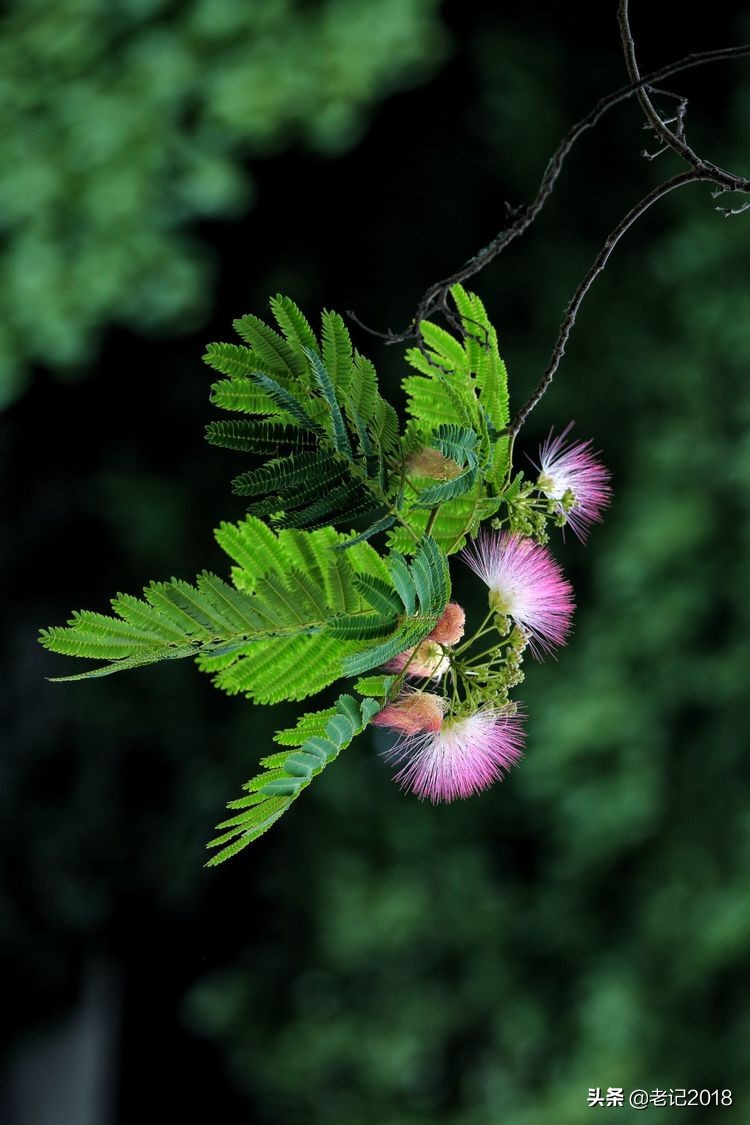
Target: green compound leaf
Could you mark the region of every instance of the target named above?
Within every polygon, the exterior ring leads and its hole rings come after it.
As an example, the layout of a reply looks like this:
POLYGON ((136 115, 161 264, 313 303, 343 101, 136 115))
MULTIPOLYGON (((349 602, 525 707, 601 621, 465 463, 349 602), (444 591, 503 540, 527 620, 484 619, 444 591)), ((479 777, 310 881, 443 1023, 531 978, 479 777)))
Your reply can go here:
POLYGON ((315 336, 309 323, 297 305, 288 296, 278 294, 268 302, 273 315, 285 338, 295 352, 300 352, 306 349, 317 350, 318 346, 315 336))
MULTIPOLYGON (((508 473, 510 446, 509 436, 499 436, 509 423, 508 381, 506 368, 498 350, 496 333, 479 298, 457 285, 452 287, 451 293, 461 319, 464 340, 459 341, 451 333, 427 321, 420 325, 426 351, 415 348, 407 350, 406 359, 419 374, 405 377, 403 384, 407 397, 407 410, 414 420, 411 424, 427 445, 432 444, 431 434, 440 427, 456 423, 476 431, 479 464, 486 482, 496 488, 502 487, 508 473)), ((454 498, 457 494, 446 489, 447 498, 454 498)))
MULTIPOLYGON (((338 452, 345 455, 351 460, 353 456, 352 448, 348 435, 347 430, 336 395, 334 384, 323 362, 315 351, 307 348, 306 353, 317 385, 328 405, 330 412, 330 431, 334 447, 338 452)), ((351 362, 348 370, 351 371, 351 362)))
POLYGON ((255 361, 255 368, 263 370, 278 379, 304 379, 306 374, 306 366, 303 355, 290 344, 288 340, 277 333, 259 318, 250 313, 234 321, 234 328, 250 347, 255 361))
POLYGON ((324 368, 330 375, 331 382, 340 392, 345 393, 349 389, 353 375, 353 353, 350 335, 341 316, 337 312, 323 311, 321 319, 322 359, 324 368))
POLYGON ((417 507, 430 508, 469 492, 477 481, 478 463, 476 451, 477 443, 477 434, 474 430, 454 425, 441 425, 432 436, 431 445, 458 465, 464 467, 464 471, 457 476, 427 488, 420 493, 416 502, 417 507))
POLYGON ((396 676, 392 675, 380 676, 374 676, 362 677, 357 680, 354 685, 354 689, 361 695, 385 699, 388 695, 392 687, 396 680, 396 676))
POLYGON ((207 430, 207 440, 243 452, 271 454, 273 465, 246 469, 233 480, 234 491, 241 495, 265 497, 254 501, 248 510, 281 528, 299 527, 311 530, 329 524, 342 527, 359 517, 370 519, 372 526, 355 538, 358 543, 384 529, 385 512, 393 508, 401 482, 394 472, 400 462, 398 420, 394 409, 381 397, 373 365, 353 351, 348 329, 337 312, 323 312, 320 343, 305 317, 290 299, 277 295, 270 304, 281 334, 254 315, 239 318, 234 325, 246 344, 211 343, 204 358, 216 370, 228 377, 212 387, 212 400, 216 406, 264 419, 266 430, 210 426, 207 430), (319 455, 303 480, 282 478, 262 492, 253 489, 276 471, 286 456, 304 449, 319 455), (290 428, 300 429, 300 437, 290 441, 290 428))
POLYGON ((382 705, 378 700, 366 697, 360 701, 349 695, 340 695, 335 707, 305 716, 293 730, 278 732, 275 740, 291 748, 264 758, 260 763, 266 768, 244 785, 247 796, 229 802, 228 808, 236 813, 216 826, 220 834, 206 846, 221 849, 208 860, 207 866, 216 866, 237 853, 265 832, 282 816, 301 793, 365 728, 382 705))
POLYGON ((414 647, 430 633, 440 618, 450 598, 450 578, 445 555, 431 537, 424 537, 410 567, 396 554, 391 559, 391 575, 395 583, 398 574, 398 592, 406 611, 401 618, 396 632, 381 644, 344 658, 344 668, 347 675, 359 675, 386 663, 405 650, 414 647))
POLYGON ((206 425, 205 432, 206 439, 210 444, 240 452, 259 454, 268 454, 286 448, 298 451, 311 448, 313 440, 309 432, 302 428, 270 421, 253 421, 241 419, 231 419, 211 422, 206 425))
MULTIPOLYGON (((495 514, 500 506, 502 498, 487 496, 481 484, 477 482, 469 492, 441 504, 437 518, 432 528, 431 535, 446 554, 451 556, 464 546, 468 537, 476 534, 482 522, 495 514)), ((391 548, 407 555, 415 553, 415 540, 403 527, 393 527, 389 533, 388 542, 391 548)), ((424 533, 431 513, 427 508, 410 510, 408 517, 408 523, 414 534, 424 533)))
MULTIPOLYGON (((241 693, 262 703, 304 698, 343 676, 343 660, 371 642, 396 631, 401 621, 396 611, 377 615, 357 584, 358 580, 373 579, 378 589, 389 582, 389 570, 369 544, 361 543, 344 552, 333 550, 342 540, 330 527, 317 532, 285 531, 276 534, 254 516, 237 525, 224 523, 216 534, 219 542, 238 564, 232 569, 232 586, 215 575, 203 573, 194 585, 174 579, 167 583, 150 583, 141 599, 122 594, 112 601, 113 617, 87 611, 74 614, 67 626, 42 631, 41 642, 51 651, 105 662, 101 666, 67 678, 86 679, 169 659, 196 657, 201 668, 213 675, 215 684, 231 694, 241 693)), ((429 632, 429 620, 423 613, 420 622, 429 632)))
POLYGON ((396 520, 396 516, 387 516, 377 521, 364 531, 338 545, 337 549, 344 550, 359 543, 366 541, 382 531, 388 530, 393 527, 396 520))

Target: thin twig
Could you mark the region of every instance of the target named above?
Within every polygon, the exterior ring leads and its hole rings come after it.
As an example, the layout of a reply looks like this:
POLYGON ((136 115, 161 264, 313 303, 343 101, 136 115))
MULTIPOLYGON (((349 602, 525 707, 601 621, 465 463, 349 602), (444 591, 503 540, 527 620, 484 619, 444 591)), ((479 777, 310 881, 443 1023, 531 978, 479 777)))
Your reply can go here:
POLYGON ((644 83, 640 75, 635 50, 635 45, 629 22, 629 0, 618 0, 618 21, 623 52, 630 81, 634 84, 637 99, 650 126, 666 146, 680 156, 697 172, 708 174, 714 183, 728 191, 750 191, 750 180, 727 171, 699 156, 686 141, 683 125, 684 109, 675 132, 669 129, 667 122, 660 117, 649 96, 649 87, 653 82, 644 83))
MULTIPOLYGON (((614 247, 622 236, 654 203, 677 188, 692 182, 712 182, 718 190, 714 195, 726 192, 750 192, 750 180, 725 170, 699 156, 690 146, 685 138, 684 123, 687 102, 679 97, 675 131, 669 130, 669 123, 659 116, 648 93, 648 87, 640 76, 632 33, 629 25, 628 0, 618 0, 618 14, 621 42, 627 70, 648 125, 662 142, 665 149, 672 150, 690 165, 690 171, 674 177, 653 190, 631 210, 611 233, 589 271, 579 286, 569 306, 559 331, 549 364, 534 392, 512 419, 508 432, 516 434, 551 384, 565 351, 565 347, 582 302, 596 277, 605 267, 614 247)), ((750 207, 749 202, 731 210, 719 208, 725 215, 738 214, 750 207)))
MULTIPOLYGON (((483 269, 527 230, 541 212, 552 193, 566 158, 581 135, 595 126, 610 109, 633 95, 666 78, 709 63, 750 56, 750 43, 740 46, 692 53, 632 81, 627 85, 600 99, 589 113, 571 128, 546 166, 537 194, 529 204, 509 210, 511 220, 489 243, 470 258, 452 275, 431 285, 422 296, 413 319, 407 329, 399 333, 377 331, 364 324, 353 311, 348 310, 348 316, 364 330, 390 344, 402 343, 412 339, 420 340, 419 324, 439 312, 451 319, 453 314, 449 304, 449 291, 452 285, 465 282, 483 269)), ((730 187, 722 180, 725 190, 747 190, 736 185, 739 180, 715 166, 709 166, 732 183, 730 187)), ((681 122, 674 137, 676 143, 692 153, 684 138, 681 122)), ((666 128, 654 110, 660 129, 666 128)))
POLYGON ((567 309, 547 368, 532 395, 513 417, 507 432, 515 436, 551 384, 565 352, 566 345, 581 305, 595 279, 605 267, 613 250, 623 235, 652 205, 674 190, 688 183, 714 179, 710 175, 691 170, 680 174, 655 188, 628 212, 610 234, 586 275, 579 285, 567 309))

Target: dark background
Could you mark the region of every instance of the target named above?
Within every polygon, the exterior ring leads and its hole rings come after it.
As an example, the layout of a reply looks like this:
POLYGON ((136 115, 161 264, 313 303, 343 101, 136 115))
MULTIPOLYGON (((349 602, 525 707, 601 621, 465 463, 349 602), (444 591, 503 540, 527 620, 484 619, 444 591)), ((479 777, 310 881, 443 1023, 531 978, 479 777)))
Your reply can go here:
MULTIPOLYGON (((46 8, 18 0, 6 18, 0 82, 15 92, 3 111, 3 245, 5 412, 0 419, 3 505, 2 881, 0 891, 5 1063, 0 1118, 11 1125, 129 1125, 148 1116, 269 1123, 566 1125, 600 1113, 631 1121, 634 1111, 585 1108, 588 1087, 733 1089, 733 1108, 647 1110, 648 1120, 745 1121, 750 1115, 747 1057, 750 1038, 750 784, 747 751, 750 286, 747 273, 748 217, 721 219, 705 185, 665 200, 625 239, 586 302, 555 384, 524 430, 519 451, 532 453, 553 422, 592 438, 614 475, 615 503, 585 549, 569 538, 557 551, 578 590, 577 632, 558 660, 527 669, 528 757, 501 788, 449 807, 429 808, 399 794, 369 735, 358 741, 274 830, 220 870, 205 871, 203 847, 224 806, 300 708, 259 709, 220 694, 187 663, 81 684, 48 684, 71 666, 35 645, 36 630, 154 579, 228 569, 210 529, 243 513, 227 486, 238 459, 202 442, 210 374, 199 360, 206 341, 231 338, 231 320, 283 290, 315 318, 320 307, 351 308, 377 328, 405 326, 423 290, 487 242, 501 223, 504 203, 529 199, 562 132, 623 77, 613 3, 466 5, 422 2, 263 4, 250 15, 238 0, 180 6, 149 2, 46 8)), ((473 282, 497 324, 516 406, 540 377, 566 303, 608 231, 635 200, 677 167, 671 155, 645 163, 639 110, 627 102, 579 144, 537 226, 473 282)), ((743 61, 680 75, 670 87, 690 95, 689 136, 700 152, 745 174, 750 167, 750 71, 743 61)), ((635 6, 643 70, 691 50, 742 42, 749 34, 739 3, 688 15, 681 5, 635 6)), ((404 367, 400 352, 354 330, 355 343, 375 360, 395 401, 404 367)))

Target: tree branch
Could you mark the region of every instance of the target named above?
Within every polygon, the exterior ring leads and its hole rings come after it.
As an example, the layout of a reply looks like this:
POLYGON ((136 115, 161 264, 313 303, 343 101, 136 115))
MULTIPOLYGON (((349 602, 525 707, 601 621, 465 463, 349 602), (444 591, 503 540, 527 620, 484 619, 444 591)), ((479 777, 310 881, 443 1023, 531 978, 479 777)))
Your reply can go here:
POLYGON ((609 235, 587 274, 579 285, 567 309, 547 368, 532 395, 514 416, 506 432, 512 435, 517 434, 531 412, 539 402, 551 384, 565 352, 566 345, 581 305, 596 277, 602 272, 619 240, 636 221, 641 218, 652 205, 674 190, 689 183, 705 180, 713 181, 713 176, 692 170, 678 175, 655 188, 630 210, 609 235))
MULTIPOLYGON (((628 14, 629 0, 618 0, 618 17, 621 42, 627 70, 647 124, 663 144, 661 151, 672 150, 689 164, 691 170, 674 177, 653 190, 631 210, 610 234, 595 261, 576 291, 560 328, 548 367, 532 395, 513 417, 507 432, 515 435, 551 384, 565 351, 565 347, 582 302, 596 277, 605 267, 614 247, 622 236, 653 204, 675 189, 691 182, 710 182, 716 186, 715 197, 726 191, 749 193, 750 180, 725 170, 699 156, 686 141, 684 123, 687 102, 675 94, 679 105, 674 120, 677 127, 675 131, 670 130, 669 125, 657 112, 649 95, 649 86, 640 75, 628 14)), ((721 209, 725 215, 738 214, 750 208, 748 202, 733 209, 721 209)))
MULTIPOLYGON (((638 75, 637 66, 629 84, 600 99, 589 113, 570 129, 547 164, 536 195, 530 203, 515 209, 509 207, 510 221, 497 235, 450 276, 431 285, 422 296, 410 325, 401 333, 377 331, 365 325, 353 311, 348 310, 348 315, 360 328, 390 344, 402 343, 412 339, 420 340, 419 323, 441 312, 453 327, 461 328, 449 303, 449 291, 452 285, 465 282, 483 269, 528 229, 541 212, 553 191, 566 158, 580 137, 596 125, 609 110, 634 94, 644 93, 646 88, 671 76, 705 64, 750 56, 750 43, 740 46, 693 53, 642 76, 638 75)), ((653 108, 654 121, 649 117, 648 124, 655 129, 659 125, 658 134, 668 148, 672 148, 686 159, 689 152, 698 161, 702 172, 711 172, 711 177, 723 190, 748 190, 750 183, 705 162, 693 154, 684 138, 683 120, 686 106, 684 99, 678 99, 677 132, 672 134, 653 108)), ((624 16, 627 22, 627 4, 624 16)))
POLYGON ((629 77, 634 86, 637 99, 649 124, 665 146, 681 157, 697 172, 708 174, 714 183, 725 190, 744 192, 750 190, 750 180, 731 173, 700 157, 687 142, 684 131, 684 108, 678 113, 676 133, 670 130, 666 121, 662 119, 653 104, 649 95, 650 82, 644 83, 640 75, 635 50, 635 45, 629 22, 629 0, 618 0, 618 21, 623 52, 629 77))

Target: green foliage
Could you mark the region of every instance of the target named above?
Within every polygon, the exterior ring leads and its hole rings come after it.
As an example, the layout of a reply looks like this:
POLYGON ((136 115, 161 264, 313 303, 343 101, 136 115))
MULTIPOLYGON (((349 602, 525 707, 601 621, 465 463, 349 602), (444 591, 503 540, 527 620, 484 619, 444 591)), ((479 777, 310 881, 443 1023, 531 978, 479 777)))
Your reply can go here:
POLYGON ((477 435, 474 430, 451 425, 440 425, 432 435, 432 446, 445 456, 464 468, 463 472, 451 479, 427 488, 419 494, 416 503, 418 507, 429 508, 453 499, 471 491, 477 480, 478 464, 476 452, 477 435))
MULTIPOLYGON (((232 488, 240 496, 257 497, 249 511, 269 517, 275 526, 309 528, 350 523, 354 516, 370 517, 372 525, 365 538, 383 528, 384 510, 397 503, 400 450, 396 413, 380 394, 373 366, 352 349, 349 333, 338 313, 323 312, 320 344, 305 317, 289 298, 277 296, 270 305, 281 334, 252 314, 234 322, 246 345, 210 344, 205 356, 207 364, 231 378, 213 385, 211 399, 219 407, 259 416, 248 434, 249 452, 260 452, 258 434, 263 442, 262 451, 280 454, 260 468, 238 474, 232 488), (288 453, 293 445, 314 449, 308 453, 288 453), (273 449, 270 438, 278 434, 278 447, 273 449), (296 443, 289 440, 296 430, 300 435, 296 443)), ((242 432, 208 429, 207 438, 243 450, 242 432)))
MULTIPOLYGON (((62 679, 86 679, 168 659, 193 656, 219 687, 266 703, 305 698, 344 675, 356 675, 379 665, 419 642, 435 627, 451 595, 446 559, 432 538, 425 537, 410 565, 398 554, 384 561, 367 542, 349 543, 347 550, 335 550, 342 540, 330 526, 320 531, 272 530, 257 517, 249 516, 240 524, 221 524, 216 539, 234 561, 231 586, 213 574, 203 573, 194 586, 180 580, 149 584, 142 599, 120 594, 111 602, 116 617, 85 611, 75 614, 66 627, 43 630, 40 639, 45 648, 67 655, 107 661, 98 668, 62 679)), ((361 732, 385 701, 394 679, 381 676, 357 688, 373 687, 380 698, 340 696, 334 708, 304 716, 296 728, 278 733, 277 742, 298 748, 293 754, 283 751, 261 760, 265 771, 246 784, 247 796, 229 804, 235 815, 218 825, 219 835, 208 846, 222 849, 208 862, 215 866, 246 846, 273 825, 308 784, 361 732)))
POLYGON ((390 692, 396 679, 394 675, 388 676, 376 676, 359 677, 354 686, 356 691, 360 694, 366 696, 372 696, 378 698, 385 698, 390 692))
MULTIPOLYGON (((464 546, 468 536, 476 535, 481 523, 498 511, 502 500, 498 497, 487 497, 481 485, 477 483, 470 492, 441 504, 431 533, 435 540, 446 554, 453 554, 464 546)), ((415 542, 407 530, 400 526, 393 528, 389 535, 389 545, 394 549, 406 554, 412 553, 415 542)), ((431 513, 424 509, 414 508, 408 514, 408 524, 413 533, 420 535, 425 531, 431 513)))
POLYGON ((303 429, 268 421, 252 421, 231 419, 211 422, 206 425, 205 437, 210 444, 245 453, 266 454, 275 452, 280 448, 298 449, 311 447, 312 441, 303 429))
POLYGON ((393 90, 420 80, 443 55, 436 0, 383 0, 377 12, 364 2, 272 0, 250 5, 231 0, 191 0, 172 7, 159 0, 124 0, 113 9, 105 0, 63 0, 52 6, 13 0, 6 8, 0 45, 0 131, 4 155, 0 181, 0 224, 3 246, 0 268, 4 313, 0 336, 0 401, 7 401, 22 387, 28 365, 37 361, 56 368, 78 368, 95 354, 100 330, 113 322, 151 331, 195 329, 210 303, 212 258, 195 237, 195 221, 242 215, 252 203, 253 185, 246 165, 299 140, 328 153, 349 146, 361 132, 370 107, 393 90))
POLYGON ((419 373, 404 379, 410 420, 403 438, 399 438, 397 414, 381 395, 372 362, 353 350, 349 332, 338 314, 324 311, 319 342, 303 313, 287 296, 271 299, 271 310, 281 333, 251 314, 234 322, 245 344, 210 343, 205 362, 225 376, 210 389, 214 405, 256 417, 253 422, 210 424, 207 440, 241 452, 278 453, 262 466, 243 471, 232 481, 235 494, 251 498, 250 512, 268 519, 277 528, 315 528, 345 524, 360 515, 369 525, 346 542, 360 543, 388 530, 390 546, 403 553, 413 553, 427 528, 446 553, 458 551, 484 520, 496 513, 508 490, 509 438, 501 433, 509 421, 507 372, 497 350, 497 335, 479 298, 456 285, 452 291, 462 324, 462 340, 439 326, 425 322, 421 327, 425 350, 409 349, 406 357, 419 373), (413 455, 431 449, 453 468, 437 482, 412 464, 413 455))
MULTIPOLYGON (((417 431, 426 439, 441 425, 460 423, 496 435, 506 427, 510 421, 507 372, 499 353, 496 332, 479 297, 456 284, 451 290, 463 330, 463 342, 459 341, 448 331, 426 321, 420 327, 426 350, 410 348, 405 358, 420 374, 405 377, 402 383, 407 396, 407 409, 415 421, 417 431)), ((491 463, 491 478, 496 485, 502 484, 507 468, 508 439, 494 436, 491 455, 488 450, 485 463, 491 463)))
MULTIPOLYGON (((502 433, 510 420, 507 372, 498 350, 497 336, 480 299, 456 284, 451 291, 461 323, 462 340, 438 325, 424 321, 420 326, 423 347, 409 348, 405 358, 418 373, 403 379, 410 419, 405 436, 405 452, 415 454, 421 449, 435 449, 463 470, 436 484, 412 474, 410 499, 402 518, 417 538, 427 528, 430 517, 422 509, 438 509, 432 524, 432 534, 448 555, 460 549, 483 521, 499 509, 509 472, 510 438, 502 433)), ((407 535, 401 527, 394 527, 388 540, 397 550, 410 551, 407 535)))
POLYGON ((333 549, 342 539, 330 528, 314 532, 284 531, 276 534, 256 517, 247 517, 240 525, 221 524, 216 539, 238 565, 232 567, 232 587, 211 573, 201 574, 195 586, 179 581, 149 584, 142 599, 120 594, 112 601, 115 617, 85 611, 74 615, 68 626, 41 631, 43 646, 61 654, 107 661, 95 669, 61 679, 86 679, 168 659, 195 657, 203 670, 213 674, 217 687, 266 703, 306 698, 343 675, 352 659, 366 660, 369 641, 378 640, 372 651, 377 655, 386 643, 399 651, 431 631, 450 596, 447 575, 434 542, 427 539, 409 570, 410 594, 408 606, 399 595, 384 562, 368 543, 360 543, 343 552, 333 549), (372 614, 374 597, 380 613, 372 614))
POLYGON ((228 809, 237 811, 235 815, 216 826, 221 834, 209 842, 208 848, 222 848, 208 861, 207 866, 218 865, 241 850, 271 827, 287 810, 297 797, 365 728, 381 706, 378 700, 367 697, 358 702, 351 695, 342 694, 334 707, 304 716, 294 729, 277 732, 276 741, 287 747, 299 747, 291 753, 287 749, 260 759, 264 770, 244 785, 247 796, 229 802, 228 809))
POLYGON ((204 572, 195 586, 176 580, 166 583, 152 582, 144 592, 144 600, 120 593, 111 603, 118 617, 110 617, 87 611, 75 612, 67 626, 42 630, 40 639, 45 648, 67 655, 109 661, 105 665, 90 671, 60 679, 72 680, 103 676, 113 672, 163 660, 195 656, 203 652, 224 656, 252 638, 274 634, 281 635, 290 625, 270 605, 234 590, 214 575, 204 572))
MULTIPOLYGON (((401 652, 418 644, 437 623, 450 598, 450 577, 445 556, 433 538, 427 537, 422 542, 410 566, 396 553, 389 559, 389 571, 393 589, 397 592, 406 615, 401 621, 399 630, 386 641, 371 648, 345 657, 344 665, 347 675, 359 675, 390 660, 401 652), (425 621, 431 621, 432 625, 425 630, 425 621)), ((370 582, 367 597, 372 600, 376 595, 370 582)))

